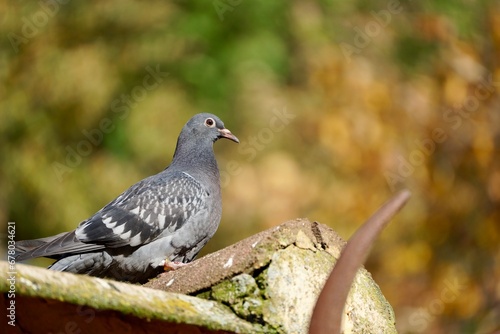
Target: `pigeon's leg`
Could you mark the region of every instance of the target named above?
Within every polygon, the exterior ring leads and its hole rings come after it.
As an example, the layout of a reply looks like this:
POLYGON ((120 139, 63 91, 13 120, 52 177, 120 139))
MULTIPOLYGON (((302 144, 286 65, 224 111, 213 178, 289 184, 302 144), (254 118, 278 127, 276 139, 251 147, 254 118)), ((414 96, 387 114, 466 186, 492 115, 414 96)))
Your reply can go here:
POLYGON ((164 261, 161 262, 160 265, 163 265, 165 271, 169 271, 178 269, 187 265, 187 263, 183 263, 181 262, 164 260, 164 261))

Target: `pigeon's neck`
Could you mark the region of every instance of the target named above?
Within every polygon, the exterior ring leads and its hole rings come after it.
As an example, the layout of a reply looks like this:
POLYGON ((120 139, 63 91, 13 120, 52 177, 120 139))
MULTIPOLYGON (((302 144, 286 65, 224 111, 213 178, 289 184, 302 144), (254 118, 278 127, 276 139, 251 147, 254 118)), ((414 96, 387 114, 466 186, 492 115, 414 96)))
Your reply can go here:
POLYGON ((214 154, 212 142, 206 142, 202 144, 193 142, 191 143, 185 142, 181 144, 178 143, 169 169, 174 169, 184 171, 196 178, 209 178, 212 184, 219 185, 219 181, 220 177, 217 162, 214 154))

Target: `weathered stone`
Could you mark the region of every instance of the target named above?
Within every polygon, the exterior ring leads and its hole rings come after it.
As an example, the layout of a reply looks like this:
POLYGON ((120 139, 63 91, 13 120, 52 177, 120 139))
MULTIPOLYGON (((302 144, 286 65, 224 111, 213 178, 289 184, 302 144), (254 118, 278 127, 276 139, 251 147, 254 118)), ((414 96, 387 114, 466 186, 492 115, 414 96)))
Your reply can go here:
POLYGON ((254 321, 258 318, 262 318, 262 303, 261 292, 255 280, 251 275, 245 274, 240 274, 211 288, 211 294, 205 296, 211 299, 230 306, 233 311, 240 317, 250 321, 254 321))
MULTIPOLYGON (((262 324, 267 332, 294 333, 307 333, 310 317, 318 296, 345 243, 334 231, 323 225, 303 219, 297 219, 257 234, 215 253, 208 255, 177 271, 165 273, 145 285, 168 291, 186 293, 222 302, 243 319, 262 324), (163 282, 173 282, 178 282, 168 286, 163 282)), ((368 272, 362 267, 357 275, 344 311, 344 325, 345 333, 395 333, 395 318, 391 307, 368 272)))
MULTIPOLYGON (((24 265, 16 265, 16 319, 20 326, 14 329, 21 333, 20 328, 29 332, 61 332, 76 331, 98 333, 118 332, 207 333, 307 333, 310 317, 318 295, 345 243, 334 231, 323 225, 302 219, 288 222, 250 237, 224 249, 199 259, 173 272, 168 272, 147 283, 145 287, 85 276, 62 273, 24 265), (33 316, 43 308, 43 317, 35 323, 33 316)), ((394 316, 392 309, 367 271, 360 268, 354 281, 344 311, 343 333, 395 333, 394 316)), ((7 262, 0 262, 0 290, 5 293, 9 288, 7 277, 7 262)), ((2 294, 3 303, 8 303, 6 294, 2 294)))
POLYGON ((269 300, 269 306, 265 312, 265 319, 271 324, 275 326, 281 325, 285 333, 307 333, 309 322, 315 302, 330 271, 333 266, 334 258, 326 252, 315 252, 308 249, 302 249, 294 245, 288 247, 274 253, 267 271, 267 280, 269 300))
MULTIPOLYGON (((238 317, 226 307, 216 302, 179 294, 168 293, 135 285, 81 275, 60 272, 19 264, 15 268, 15 299, 15 316, 16 326, 12 327, 2 320, 0 328, 8 329, 7 333, 64 333, 68 332, 75 333, 156 333, 261 333, 261 326, 251 324, 238 317)), ((7 292, 11 288, 7 280, 9 271, 7 262, 0 261, 0 292, 7 292)), ((6 293, 1 293, 2 305, 8 305, 10 301, 6 293)))

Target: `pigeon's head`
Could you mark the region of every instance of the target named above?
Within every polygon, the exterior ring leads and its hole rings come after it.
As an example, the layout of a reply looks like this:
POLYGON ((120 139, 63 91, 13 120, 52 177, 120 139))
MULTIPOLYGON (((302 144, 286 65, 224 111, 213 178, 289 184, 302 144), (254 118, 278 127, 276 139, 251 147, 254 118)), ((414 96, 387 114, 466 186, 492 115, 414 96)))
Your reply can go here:
POLYGON ((184 171, 189 170, 192 172, 197 170, 205 173, 209 172, 218 179, 219 175, 213 149, 213 143, 221 138, 227 138, 239 144, 238 138, 232 134, 229 130, 224 127, 224 123, 215 115, 207 113, 201 113, 192 117, 185 125, 182 129, 177 141, 177 145, 174 154, 172 162, 168 169, 180 169, 184 171))
POLYGON ((194 116, 187 122, 182 131, 181 136, 185 136, 199 143, 206 141, 214 142, 222 137, 233 141, 239 144, 239 139, 231 133, 231 131, 225 128, 224 123, 215 115, 208 113, 201 113, 194 116))

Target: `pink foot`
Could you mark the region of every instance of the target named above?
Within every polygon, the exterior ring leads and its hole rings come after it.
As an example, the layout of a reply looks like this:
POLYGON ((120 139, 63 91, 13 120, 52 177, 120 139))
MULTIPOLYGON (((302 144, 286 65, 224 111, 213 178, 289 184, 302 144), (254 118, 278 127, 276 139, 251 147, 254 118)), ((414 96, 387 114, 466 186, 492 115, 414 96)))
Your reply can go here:
POLYGON ((163 265, 165 271, 169 271, 178 269, 187 265, 187 263, 185 263, 174 261, 173 262, 166 260, 165 260, 159 265, 163 265))

